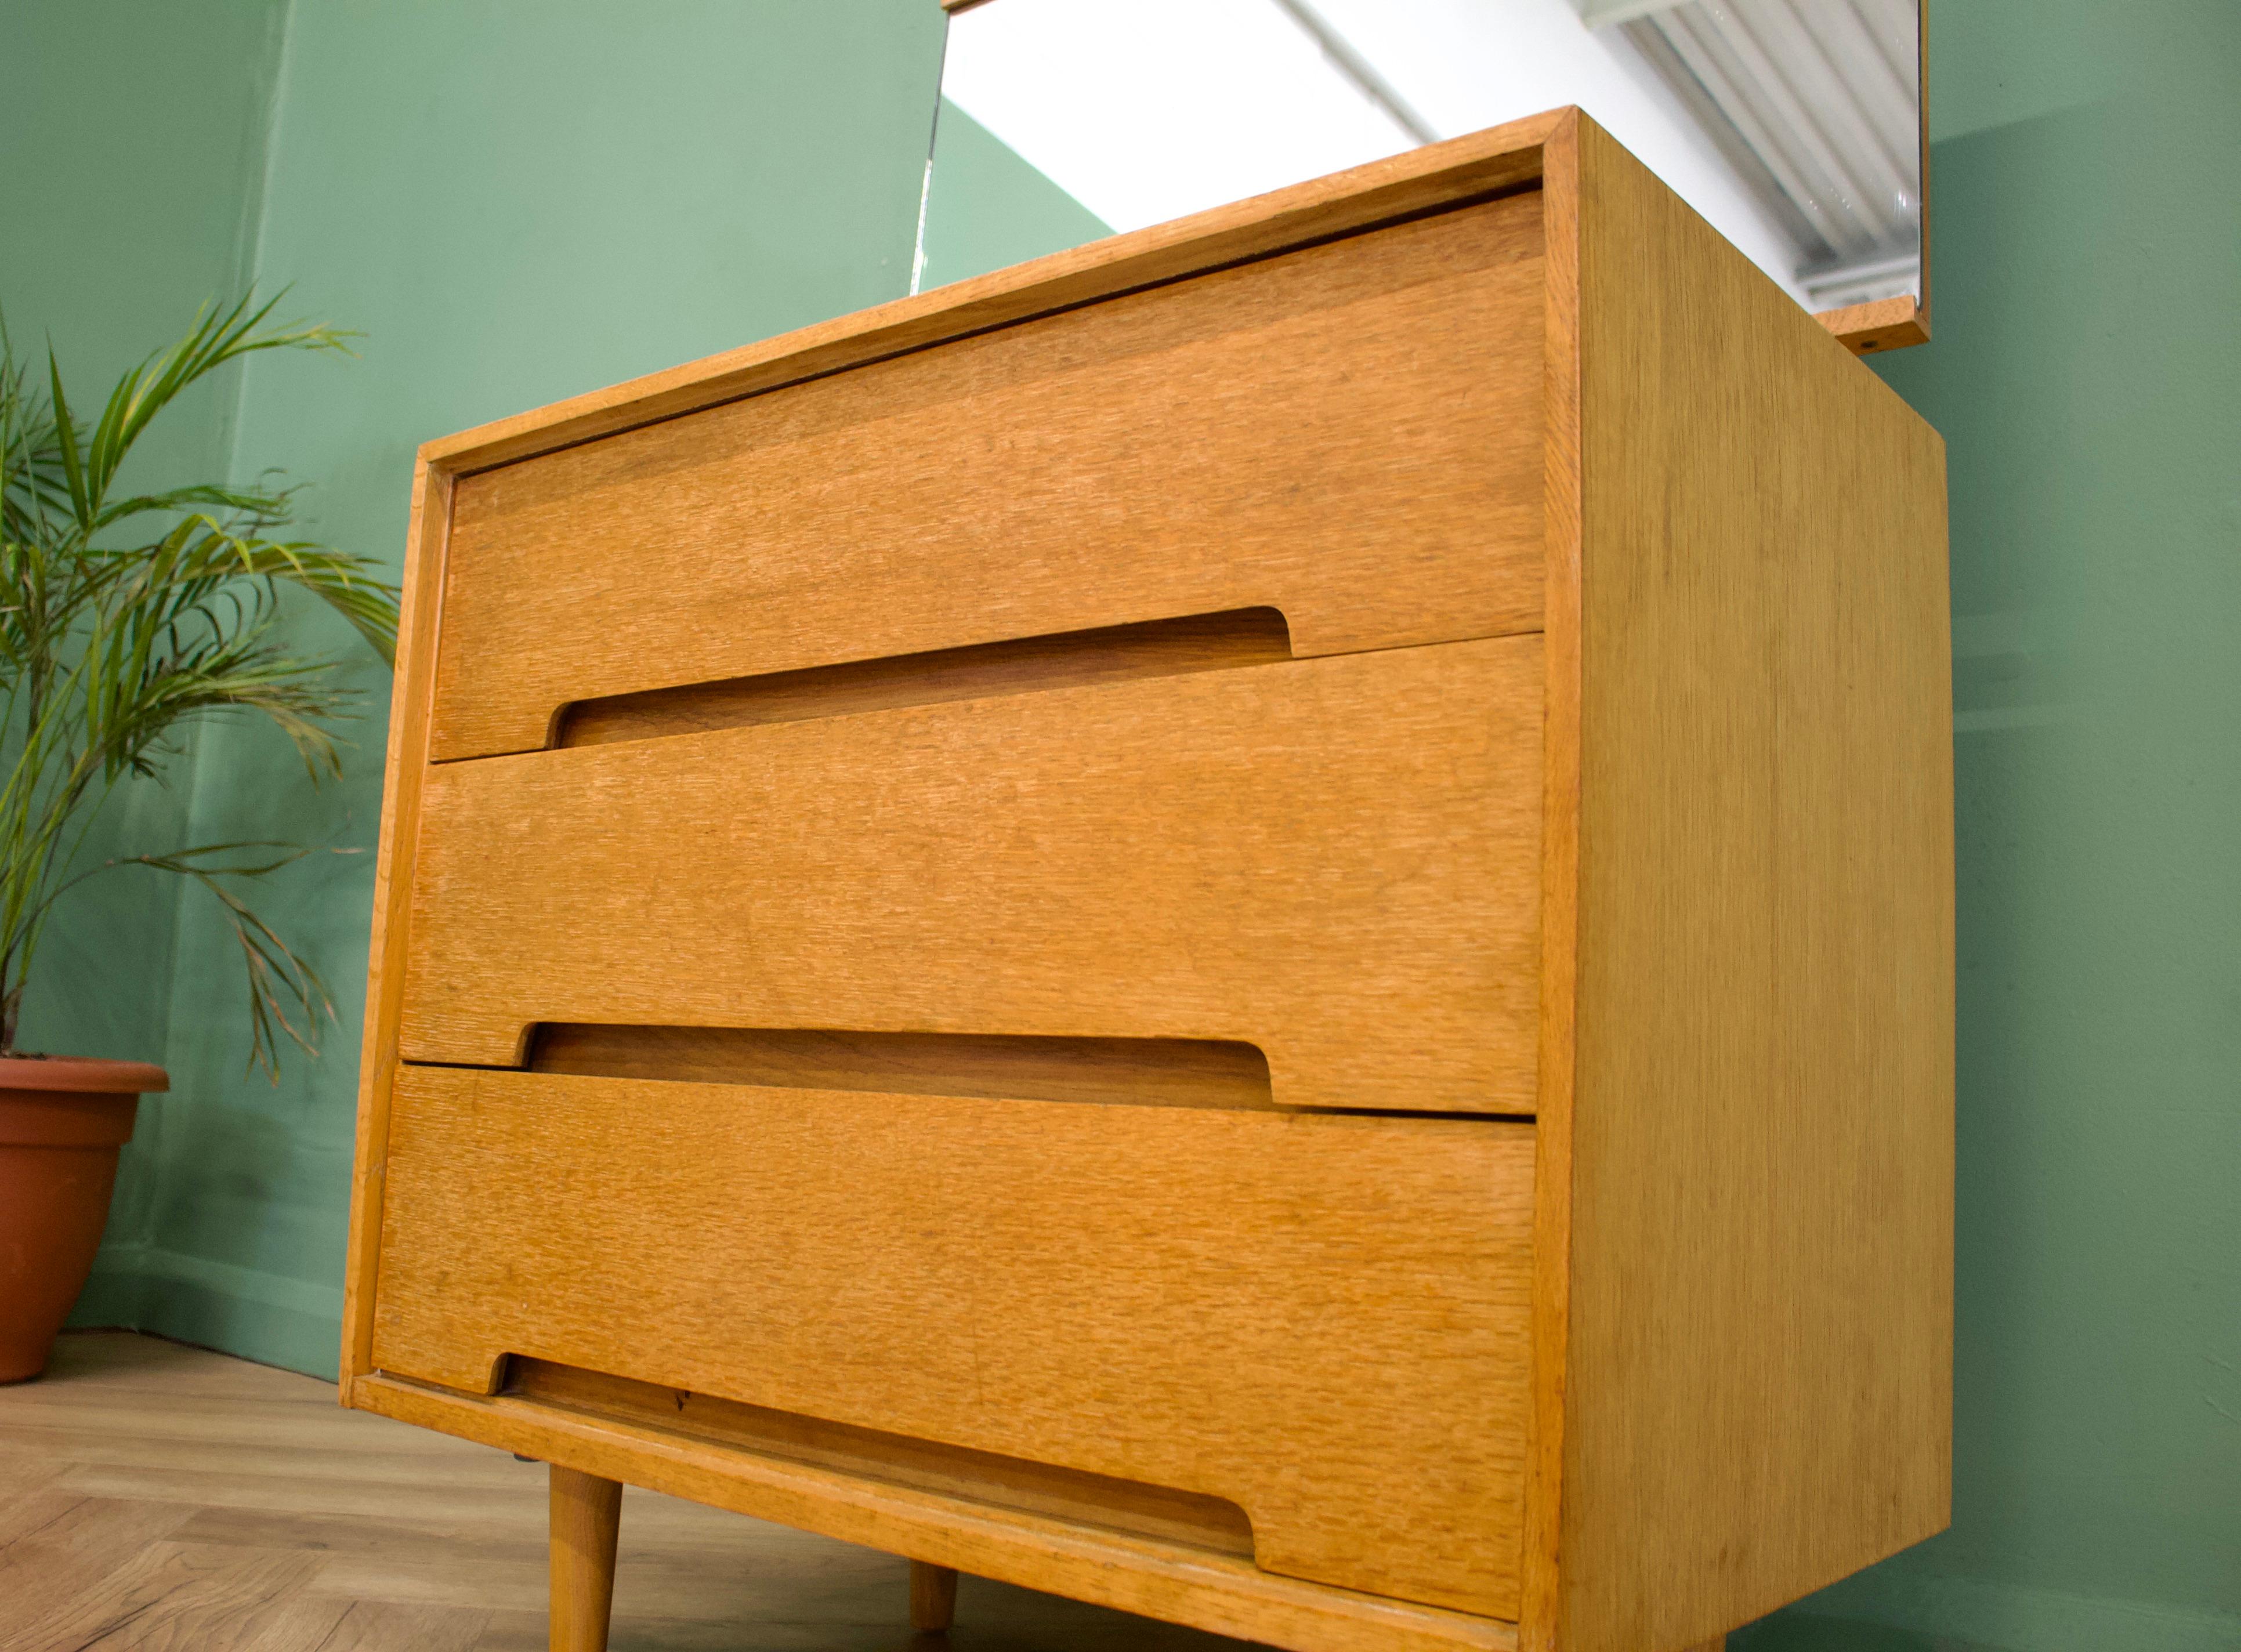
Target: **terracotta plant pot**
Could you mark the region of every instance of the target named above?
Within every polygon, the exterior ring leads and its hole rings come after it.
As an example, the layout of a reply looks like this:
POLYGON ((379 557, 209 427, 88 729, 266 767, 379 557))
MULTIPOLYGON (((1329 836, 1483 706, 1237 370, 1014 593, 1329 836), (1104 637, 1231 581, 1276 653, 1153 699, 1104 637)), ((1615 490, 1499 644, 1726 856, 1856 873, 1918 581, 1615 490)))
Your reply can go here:
POLYGON ((139 1094, 169 1089, 164 1070, 145 1063, 77 1058, 0 1057, 0 1384, 29 1380, 43 1372, 61 1324, 86 1282, 106 1221, 120 1148, 131 1137, 139 1094))

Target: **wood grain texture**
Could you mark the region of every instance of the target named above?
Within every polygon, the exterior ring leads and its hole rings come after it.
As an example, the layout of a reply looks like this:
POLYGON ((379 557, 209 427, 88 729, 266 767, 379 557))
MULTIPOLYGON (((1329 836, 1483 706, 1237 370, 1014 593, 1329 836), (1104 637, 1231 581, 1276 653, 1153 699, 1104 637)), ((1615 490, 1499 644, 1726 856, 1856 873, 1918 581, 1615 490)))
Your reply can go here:
POLYGON ((1912 296, 1902 295, 1817 312, 1814 318, 1856 355, 1876 353, 1928 342, 1930 336, 1929 312, 1912 296))
POLYGON ((1952 796, 1943 447, 1936 434, 1597 127, 1581 122, 1580 242, 1582 510, 1578 951, 1558 1645, 1569 1652, 1632 1652, 1696 1643, 1930 1534, 1946 1523, 1949 1475, 1952 1157, 1952 796))
POLYGON ((966 339, 462 479, 454 504, 431 749, 438 760, 544 748, 568 701, 1226 610, 1273 605, 1288 622, 1292 652, 1309 656, 1531 631, 1539 626, 1540 222, 1529 194, 1340 240, 966 339))
POLYGON ((1163 224, 1112 237, 695 361, 426 443, 421 459, 451 476, 463 475, 1024 321, 1481 199, 1532 188, 1540 176, 1540 143, 1561 116, 1559 111, 1505 124, 1163 224))
POLYGON ((1531 1128, 1497 1121, 1347 1117, 858 1094, 408 1067, 397 1081, 377 1361, 385 1371, 484 1390, 500 1355, 514 1353, 765 1407, 1232 1501, 1247 1511, 1263 1569, 1502 1617, 1514 1612, 1529 1258, 1531 1128))
POLYGON ((615 1481, 553 1464, 550 1466, 550 1652, 608 1652, 623 1485, 615 1481))
POLYGON ((175 1532, 193 1515, 190 1506, 87 1496, 84 1493, 51 1486, 17 1495, 0 1508, 0 1583, 5 1583, 9 1622, 0 1629, 0 1648, 22 1652, 44 1640, 51 1646, 66 1622, 78 1627, 116 1612, 122 1590, 113 1586, 88 1589, 92 1582, 105 1585, 156 1545, 171 1546, 175 1532))
POLYGON ((1261 1049, 1278 1105, 1525 1114, 1535 1105, 1541 644, 1526 637, 1358 655, 433 766, 426 772, 401 1047, 406 1060, 512 1066, 533 1022, 615 1022, 1230 1040, 1261 1049))
POLYGON ((251 1552, 161 1542, 144 1548, 89 1588, 79 1590, 64 1609, 0 1629, 0 1652, 43 1652, 97 1647, 118 1652, 199 1652, 216 1644, 249 1652, 289 1652, 324 1642, 347 1609, 344 1602, 312 1598, 304 1588, 318 1569, 315 1558, 301 1554, 251 1552))
POLYGON ((1212 1498, 806 1416, 515 1355, 506 1365, 505 1392, 582 1413, 656 1427, 777 1459, 920 1488, 985 1505, 1052 1516, 1070 1524, 1101 1527, 1174 1544, 1250 1557, 1253 1547, 1251 1527, 1236 1504, 1212 1498))
POLYGON ((954 1568, 912 1562, 910 1577, 910 1619, 913 1629, 920 1633, 941 1634, 947 1632, 954 1620, 959 1574, 954 1568))
MULTIPOLYGON (((311 1652, 481 1652, 491 1644, 488 1635, 492 1613, 476 1607, 424 1605, 361 1601, 340 1603, 343 1614, 327 1637, 317 1642, 311 1652)), ((545 1642, 540 1635, 536 1646, 544 1652, 545 1642)), ((197 1652, 213 1652, 207 1645, 197 1652)))
MULTIPOLYGON (((1271 1575, 1237 1557, 1159 1542, 706 1444, 675 1431, 587 1415, 514 1396, 477 1397, 376 1374, 359 1383, 353 1402, 381 1415, 612 1476, 674 1496, 952 1567, 975 1579, 1007 1582, 1299 1652, 1508 1652, 1517 1645, 1514 1624, 1271 1575)), ((1137 1625, 1111 1643, 1114 1649, 1160 1643, 1152 1626, 1137 1625)))
POLYGON ((342 1401, 347 1406, 353 1377, 369 1370, 373 1304, 378 1272, 389 1081, 398 1057, 398 1027, 405 978, 410 901, 415 878, 421 782, 430 757, 428 739, 452 495, 451 478, 423 459, 416 466, 401 591, 399 628, 388 731, 371 917, 366 1001, 363 1030, 339 1367, 342 1401))

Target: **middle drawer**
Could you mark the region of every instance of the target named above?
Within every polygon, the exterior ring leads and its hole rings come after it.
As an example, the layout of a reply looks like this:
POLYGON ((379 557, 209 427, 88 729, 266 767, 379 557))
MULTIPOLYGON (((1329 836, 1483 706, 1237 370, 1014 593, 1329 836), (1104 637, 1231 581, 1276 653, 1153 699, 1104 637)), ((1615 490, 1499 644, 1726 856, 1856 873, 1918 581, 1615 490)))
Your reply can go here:
POLYGON ((1229 1040, 1261 1050, 1276 1106, 1529 1114, 1535 1109, 1542 680, 1541 639, 1532 635, 1250 666, 443 764, 426 771, 401 1031, 405 1060, 518 1066, 539 1022, 1229 1040))

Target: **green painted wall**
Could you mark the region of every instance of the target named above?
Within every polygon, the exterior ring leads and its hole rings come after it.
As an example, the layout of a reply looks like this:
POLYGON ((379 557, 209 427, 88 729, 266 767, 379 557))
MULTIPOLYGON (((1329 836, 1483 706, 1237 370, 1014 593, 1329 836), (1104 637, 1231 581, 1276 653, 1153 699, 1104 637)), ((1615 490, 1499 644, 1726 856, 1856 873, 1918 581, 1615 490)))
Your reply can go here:
POLYGON ((1935 340, 1877 366, 1949 442, 1956 659, 1959 991, 1957 1428, 1953 1530, 1752 1633, 1736 1652, 1826 1646, 1896 1652, 1943 1639, 2043 1652, 2241 1649, 2241 8, 2226 0, 1938 0, 1931 14, 1935 340), (1897 1627, 1836 1629, 1845 1615, 1897 1627))
MULTIPOLYGON (((198 304, 237 288, 250 267, 284 5, 278 0, 211 0, 188 9, 168 0, 99 0, 98 3, 10 4, 0 10, 0 298, 17 352, 41 363, 51 342, 82 416, 97 408, 118 374, 188 330, 198 304)), ((57 911, 25 999, 21 1034, 25 1048, 160 1060, 166 1057, 177 918, 185 890, 151 873, 125 869, 88 883, 57 911)), ((95 1322, 124 1322, 137 1314, 139 1293, 130 1261, 147 1242, 156 1206, 165 1108, 150 1102, 122 1164, 110 1227, 111 1254, 81 1308, 95 1322)), ((151 485, 221 478, 229 468, 240 387, 237 377, 223 375, 184 398, 140 445, 131 470, 151 485)), ((84 846, 81 864, 187 844, 190 767, 181 762, 171 784, 122 786, 84 846)))
POLYGON ((945 97, 940 100, 924 231, 922 288, 939 286, 1105 237, 1111 229, 1010 150, 963 110, 945 97))

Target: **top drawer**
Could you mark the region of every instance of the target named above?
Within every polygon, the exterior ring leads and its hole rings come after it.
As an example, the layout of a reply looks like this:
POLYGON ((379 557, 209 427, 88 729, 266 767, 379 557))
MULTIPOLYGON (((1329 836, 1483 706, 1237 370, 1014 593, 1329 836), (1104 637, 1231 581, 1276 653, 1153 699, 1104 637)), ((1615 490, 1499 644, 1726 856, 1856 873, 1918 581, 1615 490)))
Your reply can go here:
POLYGON ((1536 631, 1542 600, 1542 230, 1538 192, 1481 204, 1009 326, 464 478, 453 498, 430 752, 436 761, 544 748, 565 705, 612 695, 1160 619, 1262 606, 1281 609, 1299 657, 1536 631))

